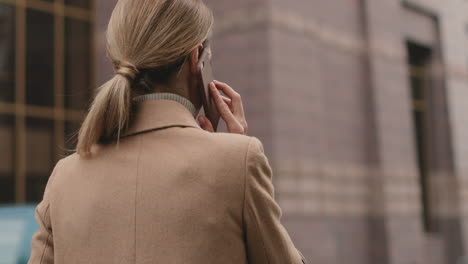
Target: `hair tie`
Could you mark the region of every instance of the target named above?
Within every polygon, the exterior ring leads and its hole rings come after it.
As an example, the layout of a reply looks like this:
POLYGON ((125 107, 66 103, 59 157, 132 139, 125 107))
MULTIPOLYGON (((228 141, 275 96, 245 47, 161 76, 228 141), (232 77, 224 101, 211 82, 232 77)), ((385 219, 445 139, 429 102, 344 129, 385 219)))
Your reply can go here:
POLYGON ((118 64, 116 74, 118 74, 126 78, 130 81, 133 82, 139 73, 139 71, 136 66, 126 61, 123 62, 121 62, 118 64))

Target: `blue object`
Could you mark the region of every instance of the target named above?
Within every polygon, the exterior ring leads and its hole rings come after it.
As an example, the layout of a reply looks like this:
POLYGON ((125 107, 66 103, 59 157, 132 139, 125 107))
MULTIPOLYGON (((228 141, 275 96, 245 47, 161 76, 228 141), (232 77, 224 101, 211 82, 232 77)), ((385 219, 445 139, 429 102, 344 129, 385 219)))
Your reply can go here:
POLYGON ((28 205, 24 206, 16 206, 0 207, 0 264, 26 264, 29 259, 31 248, 30 250, 32 236, 38 227, 34 217, 36 205, 28 205))

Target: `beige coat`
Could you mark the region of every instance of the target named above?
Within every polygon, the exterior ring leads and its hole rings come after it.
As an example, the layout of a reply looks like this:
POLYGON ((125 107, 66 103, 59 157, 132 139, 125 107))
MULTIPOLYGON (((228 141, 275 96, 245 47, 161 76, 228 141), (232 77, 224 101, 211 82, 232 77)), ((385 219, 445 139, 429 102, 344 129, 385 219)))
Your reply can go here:
POLYGON ((275 201, 271 170, 261 142, 255 137, 224 133, 210 133, 202 130, 190 112, 179 103, 167 100, 154 100, 139 103, 134 120, 118 148, 114 145, 93 146, 93 158, 83 159, 74 154, 59 161, 53 171, 47 185, 43 200, 37 207, 35 216, 40 227, 33 237, 30 264, 48 263, 69 264, 78 263, 121 264, 133 263, 190 264, 240 264, 244 263, 265 264, 295 264, 306 263, 304 258, 294 245, 280 221, 281 209, 275 201))

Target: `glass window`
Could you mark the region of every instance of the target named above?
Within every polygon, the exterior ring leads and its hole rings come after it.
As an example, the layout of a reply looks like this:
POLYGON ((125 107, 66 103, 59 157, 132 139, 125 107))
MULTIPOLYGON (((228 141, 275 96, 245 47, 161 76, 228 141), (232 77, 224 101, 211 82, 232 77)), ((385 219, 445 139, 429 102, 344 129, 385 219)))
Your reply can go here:
POLYGON ((86 110, 91 93, 90 82, 90 60, 91 56, 90 51, 90 26, 89 22, 81 21, 74 19, 66 18, 65 23, 65 45, 66 49, 65 56, 65 63, 66 67, 65 72, 65 91, 66 96, 65 101, 66 107, 77 110, 86 110))
POLYGON ((54 88, 54 36, 53 15, 39 11, 27 9, 27 21, 26 58, 27 62, 26 69, 26 98, 28 104, 44 106, 53 106, 54 98, 53 94, 54 88))
POLYGON ((10 102, 14 101, 15 71, 15 8, 11 6, 4 4, 0 4, 0 88, 0 101, 6 102, 10 102))
POLYGON ((65 4, 68 5, 78 7, 89 9, 90 7, 90 0, 65 0, 65 4))
POLYGON ((413 102, 413 117, 417 159, 419 170, 419 176, 421 192, 422 214, 423 225, 426 232, 432 232, 434 228, 431 218, 431 206, 429 202, 430 192, 429 194, 428 176, 429 172, 428 161, 429 140, 427 130, 429 122, 428 115, 428 99, 425 92, 428 91, 429 87, 427 87, 428 73, 428 68, 431 56, 431 50, 428 48, 408 41, 407 45, 409 74, 410 78, 412 102, 413 102))
POLYGON ((27 202, 37 202, 42 200, 44 190, 48 179, 53 169, 54 155, 54 124, 51 120, 32 118, 27 118, 26 125, 26 176, 27 182, 26 180, 27 202))
POLYGON ((14 195, 15 186, 15 182, 14 177, 15 173, 14 168, 14 152, 15 140, 14 125, 14 121, 13 117, 9 116, 4 116, 0 115, 0 142, 2 142, 0 145, 0 160, 1 158, 0 167, 0 204, 9 203, 13 203, 15 199, 15 193, 14 195))

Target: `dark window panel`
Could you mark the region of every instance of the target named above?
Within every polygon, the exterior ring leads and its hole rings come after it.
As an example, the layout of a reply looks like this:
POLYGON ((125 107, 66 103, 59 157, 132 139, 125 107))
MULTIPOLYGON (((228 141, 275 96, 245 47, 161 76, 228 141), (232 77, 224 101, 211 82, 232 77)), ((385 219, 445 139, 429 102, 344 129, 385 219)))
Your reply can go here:
POLYGON ((68 5, 82 8, 89 9, 91 6, 90 0, 65 0, 65 4, 68 5))
POLYGON ((416 146, 415 146, 419 171, 421 203, 422 211, 421 213, 423 225, 426 232, 432 232, 435 230, 431 214, 431 206, 429 198, 430 197, 428 181, 428 174, 429 170, 428 165, 428 136, 427 132, 428 124, 428 118, 427 113, 428 99, 425 92, 429 89, 427 79, 428 66, 431 59, 431 51, 429 48, 409 42, 407 45, 408 58, 411 86, 411 94, 414 106, 413 117, 414 133, 416 146), (418 107, 421 103, 425 106, 422 108, 418 107))
POLYGON ((48 179, 52 171, 54 163, 54 124, 52 120, 32 118, 28 118, 26 124, 26 174, 27 180, 26 184, 27 200, 29 202, 38 202, 42 200, 44 190, 48 179))
POLYGON ((0 102, 14 102, 15 71, 15 8, 9 5, 4 4, 0 4, 0 88, 0 102))
POLYGON ((411 77, 411 84, 412 96, 413 100, 424 100, 423 93, 422 85, 423 81, 421 78, 415 77, 411 77))
POLYGON ((90 80, 90 74, 91 70, 90 65, 90 58, 92 57, 90 53, 90 25, 88 22, 67 18, 65 19, 65 45, 66 49, 65 56, 65 103, 67 108, 78 110, 86 110, 91 95, 90 80))
POLYGON ((65 124, 65 148, 66 155, 74 154, 75 150, 78 137, 78 133, 80 128, 80 123, 75 121, 67 121, 65 124))
POLYGON ((14 163, 15 151, 15 143, 14 122, 13 117, 0 115, 0 160, 1 158, 0 167, 0 204, 7 204, 14 203, 15 199, 15 192, 14 194, 15 186, 15 169, 14 163))
POLYGON ((30 104, 44 106, 53 106, 54 102, 54 43, 54 20, 52 15, 47 13, 28 9, 27 12, 27 26, 26 57, 27 61, 26 70, 26 95, 27 103, 30 104))
POLYGON ((432 53, 431 49, 425 46, 416 44, 417 43, 409 42, 407 43, 408 59, 408 64, 414 67, 426 67, 431 60, 431 53, 432 53))

